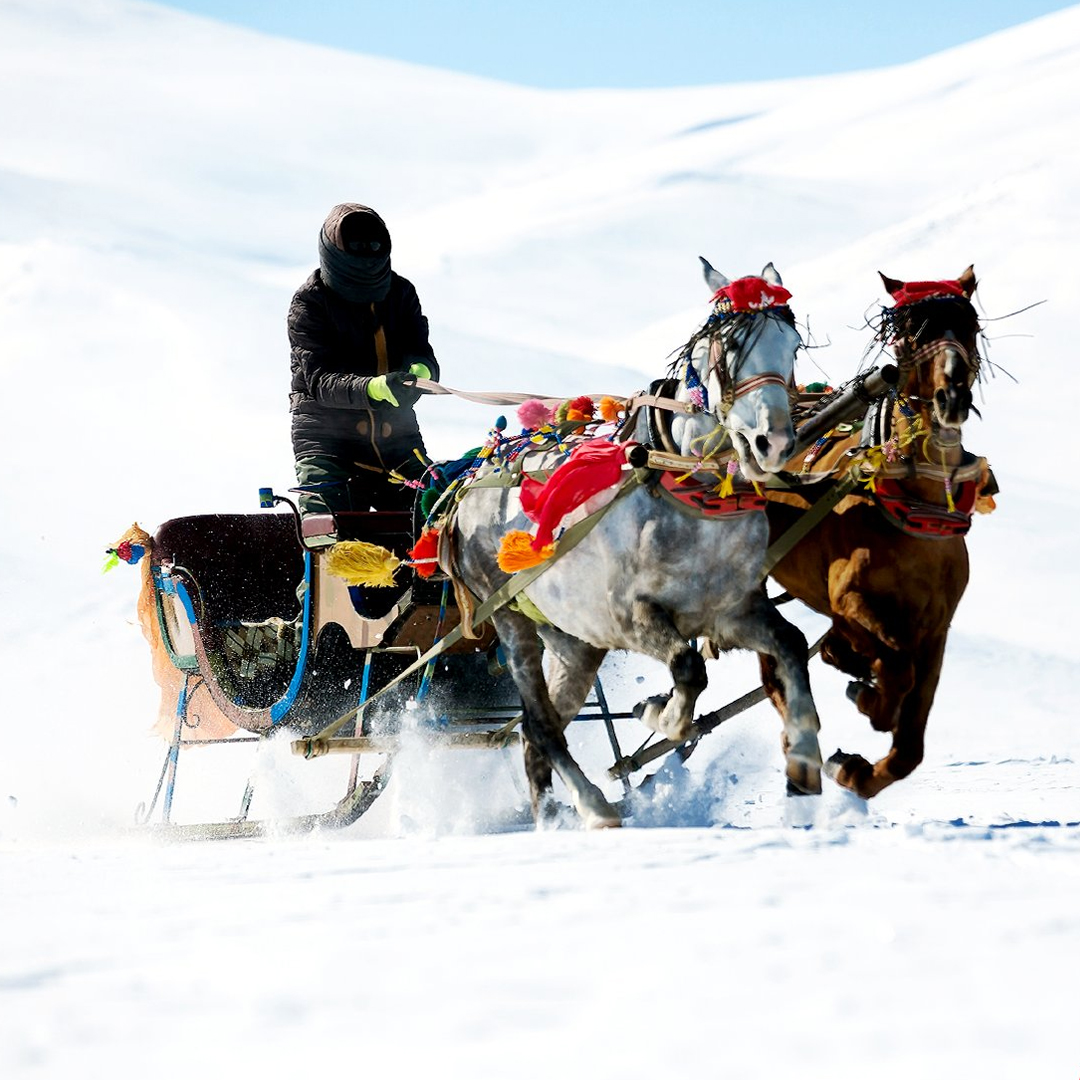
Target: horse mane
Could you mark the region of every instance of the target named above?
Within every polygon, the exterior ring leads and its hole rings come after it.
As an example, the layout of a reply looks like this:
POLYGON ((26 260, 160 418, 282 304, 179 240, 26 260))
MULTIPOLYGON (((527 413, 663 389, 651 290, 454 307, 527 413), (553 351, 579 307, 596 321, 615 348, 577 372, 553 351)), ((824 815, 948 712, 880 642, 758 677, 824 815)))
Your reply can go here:
POLYGON ((978 381, 982 382, 987 339, 976 309, 969 299, 962 297, 933 297, 902 306, 881 307, 878 314, 865 316, 864 326, 873 332, 859 363, 857 376, 872 367, 883 357, 888 361, 901 360, 888 352, 892 346, 909 338, 918 340, 933 323, 947 314, 951 327, 961 334, 969 333, 978 346, 974 357, 978 381))
POLYGON ((669 355, 675 357, 670 362, 667 373, 670 378, 678 377, 682 365, 690 359, 697 344, 702 340, 720 334, 728 337, 741 326, 749 323, 752 329, 744 346, 745 351, 749 351, 757 337, 764 329, 762 318, 774 318, 795 327, 795 317, 788 305, 778 305, 758 311, 732 311, 714 310, 700 328, 692 334, 688 341, 669 355))

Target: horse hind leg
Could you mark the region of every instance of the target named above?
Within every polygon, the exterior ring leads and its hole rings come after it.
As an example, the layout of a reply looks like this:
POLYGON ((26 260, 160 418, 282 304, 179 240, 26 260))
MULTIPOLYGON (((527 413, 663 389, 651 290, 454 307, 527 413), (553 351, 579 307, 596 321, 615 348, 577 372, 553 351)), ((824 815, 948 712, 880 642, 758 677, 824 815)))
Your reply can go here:
MULTIPOLYGON (((559 718, 559 729, 562 733, 580 711, 587 698, 606 651, 594 648, 549 625, 539 629, 544 645, 545 680, 550 700, 559 718)), ((525 740, 524 746, 526 771, 533 796, 534 813, 538 820, 552 820, 558 814, 558 806, 551 793, 552 770, 550 762, 531 741, 525 740)))
POLYGON ((651 729, 675 741, 685 740, 690 734, 697 700, 707 685, 707 675, 703 657, 680 636, 668 612, 653 601, 639 599, 634 602, 631 612, 636 642, 641 652, 667 663, 673 680, 673 690, 669 695, 650 698, 638 705, 634 710, 639 719, 651 729))
MULTIPOLYGON (((621 822, 618 812, 589 780, 571 755, 563 731, 565 723, 552 700, 544 677, 539 637, 533 623, 526 617, 503 611, 493 618, 507 657, 510 670, 522 699, 524 755, 534 817, 540 822, 553 816, 554 808, 551 792, 552 768, 566 785, 571 801, 587 828, 620 826, 621 822)), ((568 667, 576 667, 575 659, 587 667, 598 650, 579 642, 580 649, 576 651, 567 645, 561 662, 568 667)), ((570 681, 557 678, 560 700, 566 702, 570 693, 570 681)), ((575 640, 563 635, 567 642, 575 640)))

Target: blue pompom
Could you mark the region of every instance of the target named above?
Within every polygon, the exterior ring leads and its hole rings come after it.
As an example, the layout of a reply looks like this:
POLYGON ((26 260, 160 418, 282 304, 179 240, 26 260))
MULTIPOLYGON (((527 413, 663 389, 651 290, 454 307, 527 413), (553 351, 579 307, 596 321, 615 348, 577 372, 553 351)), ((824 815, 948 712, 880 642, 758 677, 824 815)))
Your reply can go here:
POLYGON ((507 421, 506 417, 501 415, 496 418, 494 425, 495 430, 501 432, 505 430, 507 426, 507 421))

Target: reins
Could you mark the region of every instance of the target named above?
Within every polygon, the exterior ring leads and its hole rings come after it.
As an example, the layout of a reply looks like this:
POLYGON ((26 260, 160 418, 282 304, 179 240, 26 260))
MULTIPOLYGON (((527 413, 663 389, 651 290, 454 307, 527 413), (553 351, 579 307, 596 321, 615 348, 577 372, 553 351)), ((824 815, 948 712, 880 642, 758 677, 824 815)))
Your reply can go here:
MULTIPOLYGON (((565 395, 553 396, 502 391, 462 391, 428 379, 416 378, 416 386, 430 395, 443 396, 450 395, 475 403, 500 406, 521 405, 528 401, 538 400, 547 405, 554 405, 566 400, 565 395)), ((692 403, 682 402, 674 398, 650 393, 639 393, 626 397, 615 394, 596 394, 584 395, 596 398, 607 396, 623 403, 628 414, 641 407, 653 407, 672 412, 691 413, 698 411, 692 403)))

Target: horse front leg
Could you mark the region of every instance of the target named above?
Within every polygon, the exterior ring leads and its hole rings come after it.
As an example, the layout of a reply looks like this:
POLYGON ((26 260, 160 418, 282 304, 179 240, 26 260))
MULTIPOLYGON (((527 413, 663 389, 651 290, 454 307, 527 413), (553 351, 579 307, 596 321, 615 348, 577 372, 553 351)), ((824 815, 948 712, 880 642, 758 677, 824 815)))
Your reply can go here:
POLYGON ((762 594, 755 595, 746 613, 730 619, 714 637, 726 647, 738 647, 750 649, 758 653, 764 687, 781 717, 783 725, 782 745, 785 756, 788 791, 792 795, 820 794, 822 761, 818 738, 820 723, 811 692, 808 668, 808 646, 801 632, 779 614, 773 604, 762 594))
POLYGON ((926 723, 936 693, 944 651, 945 639, 943 635, 924 644, 913 663, 906 663, 903 677, 898 684, 892 685, 884 669, 878 676, 879 684, 874 691, 897 717, 892 729, 892 744, 888 753, 874 764, 861 755, 836 751, 825 764, 826 774, 841 786, 846 787, 865 799, 871 798, 896 781, 910 775, 921 762, 924 756, 926 723))
MULTIPOLYGON (((507 657, 508 666, 522 699, 523 715, 522 728, 525 764, 534 818, 538 823, 552 818, 557 811, 551 792, 552 768, 566 785, 573 805, 587 828, 621 826, 621 818, 596 786, 592 784, 570 754, 564 733, 565 723, 552 699, 544 676, 540 641, 534 624, 528 618, 503 610, 492 618, 507 657)), ((567 646, 557 665, 562 669, 576 669, 575 657, 587 670, 598 650, 581 642, 577 651, 567 646)), ((559 702, 565 709, 579 682, 566 672, 555 677, 555 686, 559 702)), ((588 676, 590 681, 603 656, 601 652, 588 676)), ((562 635, 569 642, 575 640, 562 635)))
POLYGON ((837 617, 822 643, 821 654, 823 662, 854 678, 847 688, 847 696, 877 731, 892 732, 898 720, 900 704, 913 687, 913 666, 904 651, 895 649, 868 633, 862 628, 837 617))
POLYGON ((668 612, 652 600, 638 599, 632 603, 631 614, 634 638, 639 651, 667 663, 673 680, 673 689, 669 696, 650 698, 636 706, 635 713, 646 726, 678 742, 687 738, 692 727, 697 699, 708 684, 704 659, 678 632, 668 612))

